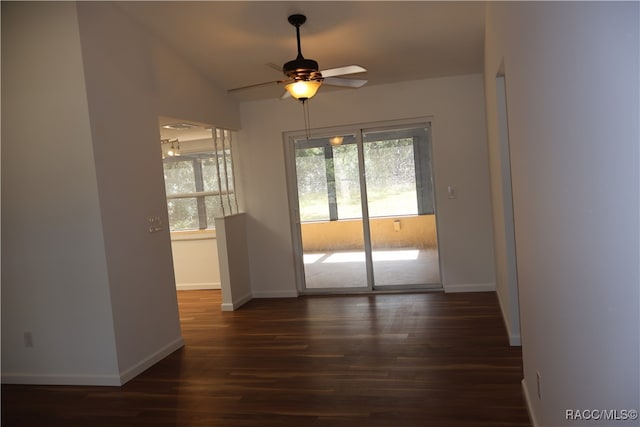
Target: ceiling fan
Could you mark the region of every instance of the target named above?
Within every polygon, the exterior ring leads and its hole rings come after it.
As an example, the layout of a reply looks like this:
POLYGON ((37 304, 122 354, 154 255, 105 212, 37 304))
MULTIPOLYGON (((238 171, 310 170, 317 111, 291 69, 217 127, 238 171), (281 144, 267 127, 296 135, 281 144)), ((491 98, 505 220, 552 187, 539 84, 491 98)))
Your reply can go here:
POLYGON ((287 79, 267 82, 230 89, 229 92, 233 92, 273 84, 284 84, 286 91, 282 98, 291 96, 303 102, 314 96, 318 89, 323 84, 346 87, 358 88, 366 84, 368 80, 337 77, 340 76, 365 72, 366 69, 358 65, 352 65, 319 71, 318 61, 304 58, 301 51, 300 28, 306 21, 306 16, 299 14, 295 14, 288 17, 288 22, 296 28, 297 44, 297 58, 287 62, 280 69, 277 65, 269 64, 274 68, 284 73, 287 79))

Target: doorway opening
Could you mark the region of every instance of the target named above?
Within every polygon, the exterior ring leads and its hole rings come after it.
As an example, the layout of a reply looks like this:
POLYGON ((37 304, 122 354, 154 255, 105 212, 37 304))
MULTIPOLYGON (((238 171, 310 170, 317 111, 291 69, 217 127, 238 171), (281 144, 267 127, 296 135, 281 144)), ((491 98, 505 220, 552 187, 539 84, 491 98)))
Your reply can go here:
POLYGON ((327 129, 308 138, 304 135, 290 134, 285 136, 293 227, 297 274, 300 290, 304 293, 329 293, 408 289, 441 289, 431 150, 430 124, 425 122, 382 126, 327 129))
POLYGON ((185 290, 221 289, 221 278, 214 218, 237 213, 237 208, 231 152, 232 132, 200 123, 164 117, 159 117, 162 157, 176 289, 185 290))

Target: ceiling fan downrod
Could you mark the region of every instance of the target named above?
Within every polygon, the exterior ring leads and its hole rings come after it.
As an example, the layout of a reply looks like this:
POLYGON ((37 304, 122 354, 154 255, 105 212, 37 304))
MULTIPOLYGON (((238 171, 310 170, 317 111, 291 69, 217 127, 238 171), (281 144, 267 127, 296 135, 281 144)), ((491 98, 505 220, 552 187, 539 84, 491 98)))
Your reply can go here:
POLYGON ((288 16, 288 22, 296 28, 297 46, 297 59, 304 59, 301 50, 300 30, 300 26, 304 24, 307 19, 305 15, 297 14, 288 16))
POLYGON ((283 71, 286 76, 295 80, 319 80, 322 78, 318 71, 319 67, 318 63, 314 60, 304 58, 301 51, 300 28, 306 21, 306 16, 299 14, 289 15, 288 22, 296 28, 297 46, 298 51, 297 58, 284 64, 282 68, 283 71))

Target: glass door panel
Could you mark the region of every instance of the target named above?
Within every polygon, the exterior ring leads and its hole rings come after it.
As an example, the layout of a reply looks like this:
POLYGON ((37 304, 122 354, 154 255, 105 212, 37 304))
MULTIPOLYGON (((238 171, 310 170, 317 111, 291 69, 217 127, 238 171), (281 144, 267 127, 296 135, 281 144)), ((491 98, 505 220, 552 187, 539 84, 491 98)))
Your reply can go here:
POLYGON ((295 141, 295 161, 301 236, 303 253, 305 288, 309 290, 327 289, 368 288, 361 199, 359 172, 358 147, 354 135, 340 135, 329 138, 301 139, 295 141))
POLYGON ((368 213, 371 247, 372 268, 375 288, 392 287, 440 286, 440 278, 437 245, 431 164, 431 151, 426 126, 421 128, 385 130, 365 132, 363 136, 363 147, 368 213))

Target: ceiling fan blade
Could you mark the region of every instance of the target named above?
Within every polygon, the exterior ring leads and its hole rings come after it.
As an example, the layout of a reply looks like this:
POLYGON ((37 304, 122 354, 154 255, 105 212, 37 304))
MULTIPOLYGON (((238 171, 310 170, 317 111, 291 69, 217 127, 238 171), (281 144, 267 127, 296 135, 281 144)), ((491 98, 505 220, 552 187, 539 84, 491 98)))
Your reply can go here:
POLYGON ((289 81, 287 80, 275 80, 277 81, 273 81, 255 84, 229 89, 228 92, 235 92, 258 87, 284 83, 289 81))
POLYGON ((331 77, 343 75, 359 73, 366 72, 366 69, 358 65, 351 65, 347 66, 329 69, 321 71, 322 76, 326 78, 327 77, 331 77))
POLYGON ((283 73, 282 67, 277 65, 278 64, 272 63, 267 63, 266 65, 271 68, 281 73, 283 73))
POLYGON ((357 79, 344 78, 334 77, 329 77, 324 79, 323 84, 338 86, 357 88, 361 87, 368 82, 367 80, 357 79))

